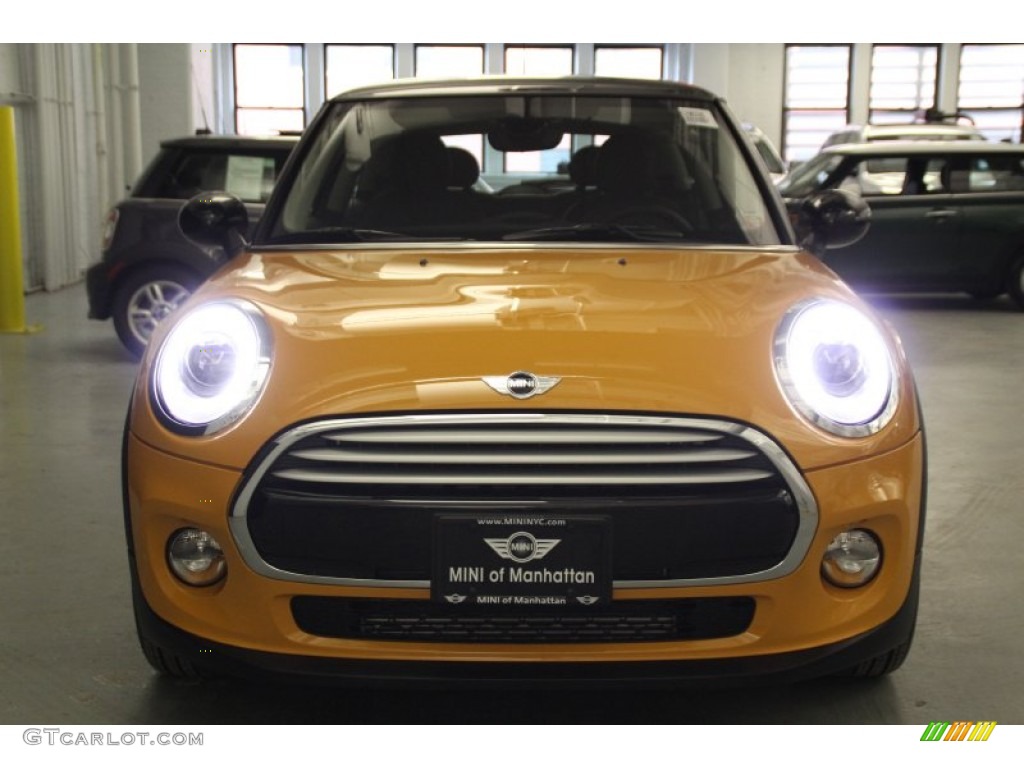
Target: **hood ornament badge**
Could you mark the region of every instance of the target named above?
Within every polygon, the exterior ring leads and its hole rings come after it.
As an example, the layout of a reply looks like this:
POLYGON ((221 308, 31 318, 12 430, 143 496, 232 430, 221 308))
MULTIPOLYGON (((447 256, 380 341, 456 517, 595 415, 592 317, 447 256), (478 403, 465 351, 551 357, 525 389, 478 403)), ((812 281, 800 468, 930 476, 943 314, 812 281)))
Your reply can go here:
POLYGON ((483 382, 500 394, 507 395, 517 399, 526 399, 538 395, 543 394, 551 389, 561 381, 560 377, 537 376, 529 372, 519 371, 506 376, 488 376, 482 377, 483 382))

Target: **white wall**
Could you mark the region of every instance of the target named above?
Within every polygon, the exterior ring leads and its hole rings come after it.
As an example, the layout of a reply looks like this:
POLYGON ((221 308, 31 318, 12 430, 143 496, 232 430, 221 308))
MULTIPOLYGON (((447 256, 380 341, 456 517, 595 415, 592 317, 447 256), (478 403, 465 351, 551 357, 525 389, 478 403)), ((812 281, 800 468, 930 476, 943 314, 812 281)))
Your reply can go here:
POLYGON ((19 69, 17 48, 15 44, 6 43, 0 45, 0 103, 6 95, 12 93, 17 93, 21 91, 20 71, 19 69))
POLYGON ((155 155, 162 140, 184 136, 194 132, 193 110, 193 89, 191 72, 192 46, 188 44, 138 44, 139 91, 142 131, 142 160, 144 168, 155 155))
POLYGON ((784 44, 730 44, 729 52, 728 85, 722 94, 740 120, 754 124, 767 134, 776 146, 782 146, 782 113, 784 66, 784 44))

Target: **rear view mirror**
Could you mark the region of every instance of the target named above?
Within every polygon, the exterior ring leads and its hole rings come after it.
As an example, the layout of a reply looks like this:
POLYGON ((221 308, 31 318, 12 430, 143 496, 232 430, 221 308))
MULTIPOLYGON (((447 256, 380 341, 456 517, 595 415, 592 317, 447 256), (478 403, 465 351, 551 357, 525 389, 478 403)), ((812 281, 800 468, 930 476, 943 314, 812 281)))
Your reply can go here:
POLYGON ((562 141, 563 133, 561 129, 545 120, 513 117, 504 120, 489 131, 487 135, 489 144, 496 150, 503 152, 520 152, 550 150, 556 147, 562 141))

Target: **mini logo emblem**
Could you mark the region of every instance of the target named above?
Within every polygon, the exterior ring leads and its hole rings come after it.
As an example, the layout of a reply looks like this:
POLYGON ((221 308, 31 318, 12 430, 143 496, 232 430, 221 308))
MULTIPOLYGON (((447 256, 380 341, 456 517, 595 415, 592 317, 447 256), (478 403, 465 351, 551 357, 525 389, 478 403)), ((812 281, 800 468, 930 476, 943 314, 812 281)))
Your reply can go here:
POLYGON ((452 604, 460 604, 466 600, 466 596, 456 593, 444 596, 447 601, 452 604))
POLYGON ((505 377, 499 376, 487 376, 482 379, 487 385, 501 394, 508 395, 517 399, 525 399, 545 393, 559 383, 561 379, 556 377, 537 376, 529 372, 519 371, 505 377))
POLYGON ((599 597, 587 595, 581 596, 576 596, 577 601, 586 606, 589 606, 594 604, 600 600, 599 597))
POLYGON ((484 541, 501 557, 519 563, 525 563, 545 557, 562 540, 556 539, 536 539, 530 532, 520 531, 511 535, 506 539, 499 539, 485 538, 484 541))

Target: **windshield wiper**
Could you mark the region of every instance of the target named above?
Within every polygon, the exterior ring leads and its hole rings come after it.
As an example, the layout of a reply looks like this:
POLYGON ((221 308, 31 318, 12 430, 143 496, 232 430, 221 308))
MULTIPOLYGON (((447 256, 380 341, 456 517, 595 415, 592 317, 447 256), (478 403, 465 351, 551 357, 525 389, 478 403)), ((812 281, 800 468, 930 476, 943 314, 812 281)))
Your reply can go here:
POLYGON ((539 228, 510 233, 501 238, 507 241, 580 241, 589 242, 598 241, 659 242, 674 241, 685 239, 685 231, 651 225, 631 225, 607 223, 582 223, 576 225, 539 228))
POLYGON ((325 243, 352 243, 378 241, 416 241, 440 239, 420 237, 398 232, 382 230, 334 226, 302 231, 282 235, 272 238, 266 245, 325 243))

